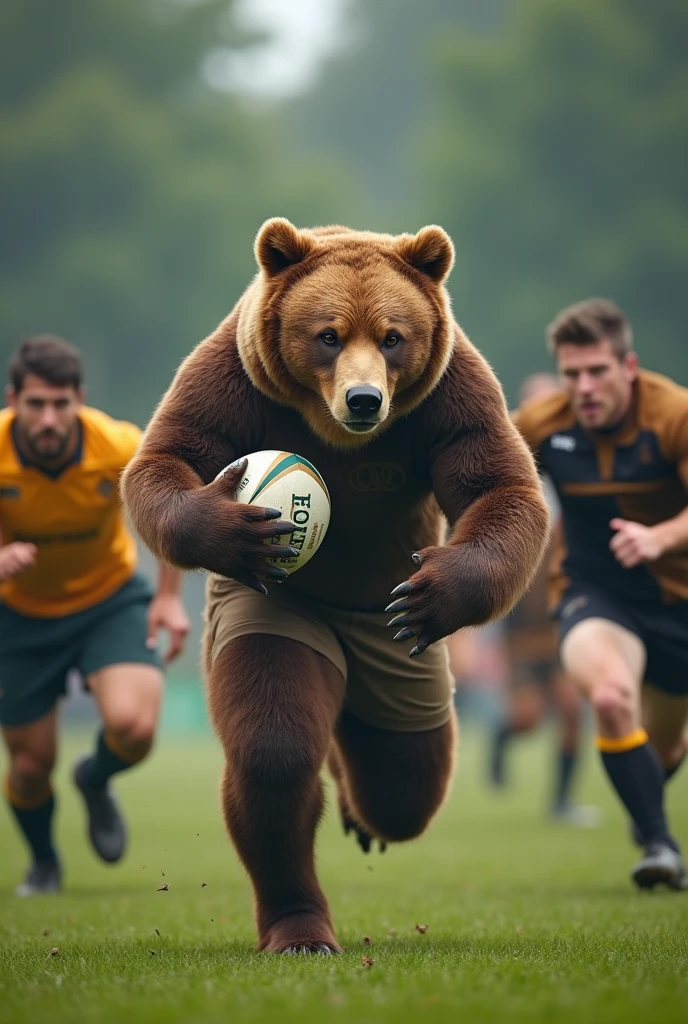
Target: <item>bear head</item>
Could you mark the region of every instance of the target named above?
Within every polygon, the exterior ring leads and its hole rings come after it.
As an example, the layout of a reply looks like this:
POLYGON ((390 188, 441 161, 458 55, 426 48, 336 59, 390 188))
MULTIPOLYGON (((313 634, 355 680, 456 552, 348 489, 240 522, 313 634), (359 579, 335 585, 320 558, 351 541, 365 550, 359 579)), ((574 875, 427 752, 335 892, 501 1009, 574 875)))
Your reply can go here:
POLYGON ((238 307, 237 342, 243 366, 255 386, 272 400, 298 409, 313 431, 327 443, 342 448, 361 446, 420 403, 437 384, 448 363, 458 335, 444 283, 455 259, 452 241, 439 226, 427 226, 414 235, 394 236, 334 227, 300 230, 284 218, 273 218, 262 226, 254 244, 259 273, 238 307))

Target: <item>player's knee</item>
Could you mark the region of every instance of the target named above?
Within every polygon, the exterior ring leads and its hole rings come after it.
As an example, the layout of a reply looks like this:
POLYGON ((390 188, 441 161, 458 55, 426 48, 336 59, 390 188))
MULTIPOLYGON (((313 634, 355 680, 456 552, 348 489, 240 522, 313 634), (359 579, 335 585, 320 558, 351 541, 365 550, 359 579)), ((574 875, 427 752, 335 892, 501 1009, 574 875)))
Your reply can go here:
POLYGON ((12 759, 10 771, 11 789, 19 796, 30 798, 48 786, 53 766, 53 759, 49 757, 44 757, 30 751, 22 751, 15 754, 12 759))
POLYGON ((609 681, 596 686, 591 695, 591 702, 599 723, 604 728, 615 731, 631 726, 634 708, 634 697, 632 689, 620 681, 609 681))
POLYGON ((156 715, 137 709, 122 709, 119 713, 111 718, 106 727, 108 735, 114 740, 117 747, 138 757, 144 756, 152 747, 156 728, 156 715))

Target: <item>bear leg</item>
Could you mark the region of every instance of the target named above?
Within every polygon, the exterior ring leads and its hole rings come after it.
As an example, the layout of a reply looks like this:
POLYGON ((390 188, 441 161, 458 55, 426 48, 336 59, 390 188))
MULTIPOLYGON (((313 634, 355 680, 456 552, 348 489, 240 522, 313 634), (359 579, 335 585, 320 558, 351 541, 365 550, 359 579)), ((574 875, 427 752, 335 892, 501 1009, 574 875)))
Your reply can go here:
POLYGON ((339 765, 345 776, 343 788, 348 812, 359 829, 377 838, 382 843, 409 840, 423 833, 446 797, 453 772, 457 734, 455 714, 445 725, 425 732, 394 732, 369 725, 345 711, 339 719, 336 735, 339 765))
MULTIPOLYGON (((371 834, 358 823, 351 808, 351 798, 346 789, 346 773, 339 752, 336 741, 333 740, 328 757, 328 767, 335 784, 340 818, 345 835, 354 834, 356 841, 364 853, 369 853, 375 842, 375 837, 371 834)), ((380 852, 385 852, 387 843, 380 840, 380 852)))
POLYGON ((225 821, 237 851, 253 882, 259 949, 271 952, 305 953, 339 951, 326 900, 315 875, 314 856, 315 832, 322 813, 323 797, 319 774, 330 746, 333 729, 343 700, 345 684, 342 675, 329 660, 300 642, 269 634, 239 636, 224 647, 210 670, 207 689, 210 714, 226 754, 221 796, 225 821))

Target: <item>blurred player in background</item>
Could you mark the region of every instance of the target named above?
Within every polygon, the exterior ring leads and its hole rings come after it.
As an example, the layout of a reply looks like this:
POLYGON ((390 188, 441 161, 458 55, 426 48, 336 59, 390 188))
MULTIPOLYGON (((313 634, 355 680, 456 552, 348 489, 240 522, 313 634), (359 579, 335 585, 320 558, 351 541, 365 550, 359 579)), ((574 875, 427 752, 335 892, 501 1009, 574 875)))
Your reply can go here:
POLYGON ((95 699, 103 722, 93 753, 80 758, 74 766, 74 782, 85 803, 90 840, 97 854, 108 863, 121 859, 126 845, 126 828, 108 784, 111 777, 141 761, 151 748, 161 701, 163 680, 156 640, 161 627, 170 633, 169 660, 181 652, 190 625, 179 596, 180 575, 161 565, 156 596, 138 573, 135 541, 126 528, 119 500, 119 476, 138 446, 140 429, 83 405, 81 357, 78 351, 60 338, 43 336, 25 340, 10 361, 9 409, 0 412, 0 725, 10 760, 4 792, 33 860, 18 895, 57 891, 61 884, 61 867, 51 831, 55 802, 50 782, 56 755, 57 701, 65 692, 67 672, 77 668, 95 699))
POLYGON ((516 423, 555 487, 561 503, 564 539, 560 572, 555 579, 562 667, 590 700, 596 721, 597 743, 608 778, 633 820, 635 840, 644 848, 644 855, 631 874, 639 888, 663 883, 672 889, 688 889, 688 878, 677 841, 670 831, 664 807, 664 786, 686 756, 685 728, 688 717, 688 390, 665 377, 638 368, 629 320, 611 301, 594 298, 563 310, 548 329, 548 338, 565 391, 528 402, 516 413, 516 423))
MULTIPOLYGON (((572 799, 572 789, 579 753, 582 701, 577 689, 562 671, 558 663, 556 626, 548 611, 548 592, 549 558, 546 559, 532 587, 514 610, 502 623, 507 665, 507 689, 504 713, 494 728, 490 746, 489 776, 493 785, 501 788, 507 783, 506 754, 512 738, 530 733, 540 725, 550 710, 554 713, 559 728, 558 747, 550 812, 554 819, 583 827, 593 827, 600 821, 597 808, 576 805, 572 799)), ((540 372, 529 377, 523 382, 519 396, 519 404, 561 391, 556 376, 540 372)), ((550 482, 545 480, 545 491, 552 514, 554 538, 559 531, 559 504, 550 482)))

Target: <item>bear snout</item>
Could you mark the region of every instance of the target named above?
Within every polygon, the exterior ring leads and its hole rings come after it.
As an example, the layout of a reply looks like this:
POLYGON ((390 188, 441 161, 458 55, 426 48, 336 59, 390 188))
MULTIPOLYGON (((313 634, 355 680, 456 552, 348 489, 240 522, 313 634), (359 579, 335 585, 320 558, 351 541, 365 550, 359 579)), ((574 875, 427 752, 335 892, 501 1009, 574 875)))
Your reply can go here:
POLYGON ((380 390, 368 385, 349 388, 346 393, 346 405, 356 419, 371 422, 379 411, 382 404, 382 394, 380 390))

